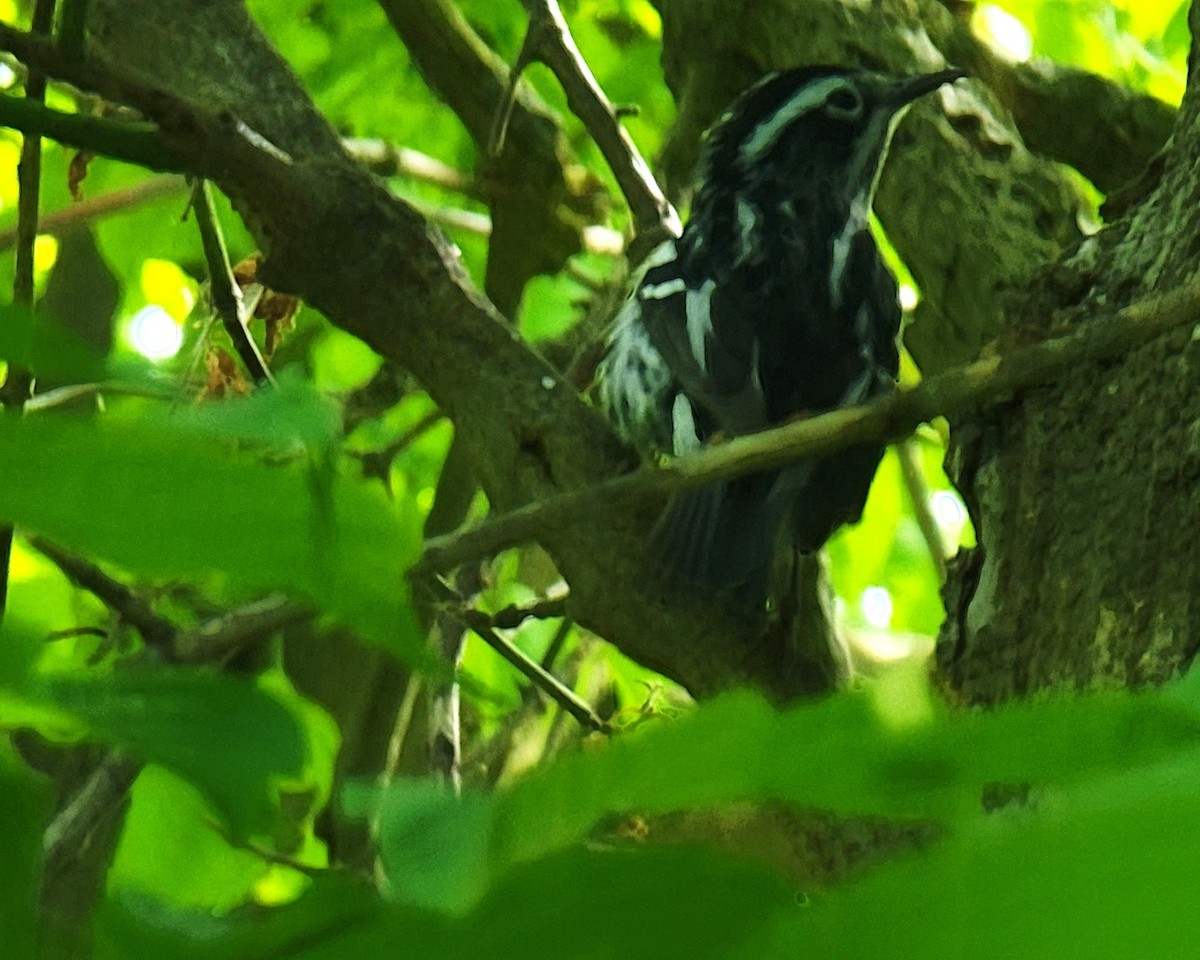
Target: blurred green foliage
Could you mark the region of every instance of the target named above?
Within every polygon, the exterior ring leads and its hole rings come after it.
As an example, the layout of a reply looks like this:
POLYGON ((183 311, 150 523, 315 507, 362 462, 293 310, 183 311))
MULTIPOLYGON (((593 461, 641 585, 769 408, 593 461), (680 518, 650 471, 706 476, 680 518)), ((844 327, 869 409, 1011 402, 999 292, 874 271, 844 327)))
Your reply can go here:
MULTIPOLYGON (((528 621, 508 637, 536 660, 559 638, 583 696, 603 690, 623 735, 611 743, 578 742, 491 649, 472 639, 463 658, 468 794, 459 802, 426 781, 354 786, 344 808, 371 819, 378 835, 387 896, 326 866, 312 821, 331 793, 339 732, 331 718, 293 689, 276 662, 254 679, 197 668, 131 666, 129 631, 19 539, 0 654, 0 727, 32 727, 55 742, 109 744, 143 763, 96 925, 99 957, 585 956, 790 956, 1169 957, 1192 931, 1190 851, 1197 837, 1200 703, 1194 683, 1156 694, 1090 696, 960 715, 940 709, 915 672, 901 667, 858 692, 782 713, 745 694, 690 710, 670 683, 560 620, 528 621), (613 816, 682 810, 738 801, 763 801, 936 823, 942 841, 833 892, 798 890, 765 867, 710 849, 663 849, 596 841, 613 816), (1032 785, 1036 803, 985 815, 978 800, 985 783, 1032 785), (497 744, 506 749, 501 773, 469 763, 497 744), (109 635, 59 636, 82 624, 109 635)), ((222 336, 205 331, 202 254, 182 188, 89 223, 95 256, 71 296, 86 299, 113 283, 119 294, 108 357, 66 319, 0 307, 0 354, 66 381, 116 377, 139 389, 110 396, 105 410, 0 420, 0 515, 60 541, 163 600, 181 581, 224 606, 281 587, 411 665, 428 659, 405 579, 452 433, 443 420, 412 436, 379 477, 363 477, 366 462, 429 418, 433 404, 417 387, 341 436, 341 418, 381 366, 375 353, 306 308, 277 356, 280 390, 197 405, 162 401, 185 383, 238 392, 206 366, 222 336), (155 366, 135 355, 128 324, 146 306, 157 306, 186 329, 184 352, 155 366)), ((372 0, 249 0, 249 7, 340 133, 412 147, 470 174, 480 158, 456 119, 428 90, 372 0)), ((906 486, 895 454, 885 457, 861 524, 840 533, 827 548, 842 626, 864 639, 863 657, 901 659, 927 651, 943 617, 936 570, 912 500, 928 497, 950 547, 971 541, 970 521, 940 468, 945 438, 931 427, 913 441, 925 484, 906 486)), ((1183 88, 1187 4, 1179 1, 1003 0, 975 8, 975 27, 1013 51, 1072 63, 1176 101, 1183 88)), ((651 0, 578 0, 565 6, 579 45, 612 100, 639 108, 625 123, 645 155, 655 157, 675 111, 659 70, 659 17, 651 0)), ((6 814, 0 869, 0 941, 15 958, 32 951, 38 859, 50 809, 47 786, 0 740, 0 807, 6 814)), ((550 341, 572 330, 591 288, 566 272, 530 283, 517 322, 530 341, 550 341)), ((554 580, 531 552, 508 552, 493 565, 481 604, 491 612, 536 599, 554 580)), ((517 0, 462 0, 459 6, 484 38, 510 62, 521 45, 525 17, 517 0)), ((617 194, 607 170, 546 70, 533 68, 528 79, 560 115, 579 158, 617 194)), ((80 187, 88 199, 147 183, 147 172, 96 157, 80 187)), ((43 210, 70 209, 69 150, 44 144, 43 210)), ((17 134, 0 130, 0 232, 15 224, 17 134)), ((429 205, 486 213, 478 201, 414 179, 393 179, 393 190, 429 205)), ((74 253, 47 237, 38 241, 38 291, 74 253)), ((251 238, 226 202, 218 212, 235 263, 254 250, 251 238)), ((481 235, 451 230, 474 277, 482 279, 487 248, 481 235)), ((580 273, 602 281, 616 265, 595 253, 576 258, 580 273)), ((25 24, 28 4, 0 0, 0 20, 25 24)), ((0 255, 0 290, 12 289, 13 256, 0 255)), ((16 92, 18 75, 0 66, 0 86, 16 92)), ((74 97, 54 89, 52 103, 75 110, 74 97)), ((625 225, 619 202, 609 227, 625 225)))
POLYGON ((607 747, 574 755, 496 796, 470 793, 458 802, 426 781, 397 781, 370 801, 367 787, 356 791, 355 809, 376 813, 390 886, 382 898, 331 876, 314 881, 296 903, 254 918, 231 916, 222 921, 125 897, 112 900, 102 926, 107 956, 196 955, 201 930, 205 957, 250 958, 277 944, 276 957, 356 957, 435 950, 438 957, 686 955, 690 957, 883 956, 897 946, 905 956, 1136 957, 1148 942, 1157 956, 1178 956, 1173 939, 1190 933, 1193 866, 1177 853, 1200 838, 1200 713, 1195 682, 1165 692, 1058 700, 954 717, 934 708, 920 721, 882 688, 781 712, 745 694, 726 697, 679 721, 662 723, 607 747), (933 847, 831 892, 797 888, 764 867, 714 851, 631 845, 578 847, 607 812, 663 811, 736 799, 782 800, 858 814, 871 812, 938 820, 953 830, 933 847), (979 806, 980 785, 991 782, 1036 784, 1036 804, 986 813, 979 806))

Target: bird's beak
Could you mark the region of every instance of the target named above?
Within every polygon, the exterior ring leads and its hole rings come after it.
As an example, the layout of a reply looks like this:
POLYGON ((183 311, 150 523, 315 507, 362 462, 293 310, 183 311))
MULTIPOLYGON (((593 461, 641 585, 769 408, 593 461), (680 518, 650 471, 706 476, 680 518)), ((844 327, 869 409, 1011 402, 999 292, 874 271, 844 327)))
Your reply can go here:
POLYGON ((968 75, 965 71, 957 69, 950 69, 908 78, 893 85, 888 96, 889 104, 896 109, 925 95, 932 92, 947 83, 953 82, 968 75))

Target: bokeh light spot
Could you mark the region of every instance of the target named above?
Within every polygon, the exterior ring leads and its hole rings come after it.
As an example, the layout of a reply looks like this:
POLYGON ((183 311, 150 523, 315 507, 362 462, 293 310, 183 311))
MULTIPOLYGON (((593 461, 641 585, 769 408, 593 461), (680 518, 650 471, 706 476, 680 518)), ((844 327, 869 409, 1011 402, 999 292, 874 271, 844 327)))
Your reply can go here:
POLYGON ((151 304, 138 311, 130 321, 129 332, 130 340, 134 349, 151 361, 163 361, 176 355, 182 347, 183 331, 180 325, 160 306, 151 304))

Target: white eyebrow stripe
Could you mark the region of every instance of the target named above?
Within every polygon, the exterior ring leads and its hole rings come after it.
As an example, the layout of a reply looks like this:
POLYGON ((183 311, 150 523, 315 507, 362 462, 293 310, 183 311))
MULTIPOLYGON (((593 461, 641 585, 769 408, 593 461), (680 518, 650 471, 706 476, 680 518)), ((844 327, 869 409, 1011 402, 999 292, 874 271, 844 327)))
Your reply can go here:
POLYGON ((827 100, 832 93, 847 86, 843 77, 832 76, 820 82, 805 85, 748 136, 739 150, 739 160, 745 164, 754 163, 764 151, 768 150, 787 127, 798 117, 827 100))

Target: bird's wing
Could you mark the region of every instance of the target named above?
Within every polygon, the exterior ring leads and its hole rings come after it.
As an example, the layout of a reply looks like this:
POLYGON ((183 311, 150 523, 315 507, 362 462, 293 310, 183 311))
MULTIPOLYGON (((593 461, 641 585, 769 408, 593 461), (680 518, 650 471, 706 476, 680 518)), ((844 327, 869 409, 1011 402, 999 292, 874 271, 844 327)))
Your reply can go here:
MULTIPOLYGON (((759 375, 760 346, 752 320, 755 304, 748 303, 740 285, 721 282, 712 276, 689 272, 678 258, 651 268, 634 294, 643 327, 691 403, 700 441, 719 430, 733 436, 752 432, 768 425, 767 410, 759 375)), ((677 407, 675 419, 681 418, 677 407)))

